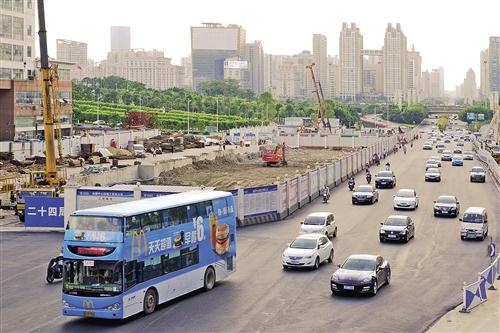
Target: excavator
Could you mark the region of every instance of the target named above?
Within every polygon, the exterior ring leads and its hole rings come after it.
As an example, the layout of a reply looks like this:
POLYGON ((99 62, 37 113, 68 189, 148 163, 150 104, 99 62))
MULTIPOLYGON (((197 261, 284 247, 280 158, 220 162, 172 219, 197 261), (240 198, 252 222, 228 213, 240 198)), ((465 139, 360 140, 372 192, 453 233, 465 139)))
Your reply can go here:
POLYGON ((262 161, 264 162, 266 166, 278 166, 287 165, 287 162, 285 156, 285 151, 286 147, 284 142, 283 144, 278 144, 273 151, 268 151, 262 154, 262 161))
POLYGON ((55 140, 58 144, 59 159, 62 159, 62 142, 60 118, 59 80, 57 64, 50 68, 47 47, 47 38, 45 24, 44 0, 38 0, 39 37, 40 47, 40 58, 41 66, 40 71, 42 95, 42 108, 44 123, 45 151, 45 165, 43 170, 32 170, 30 176, 30 182, 28 186, 15 190, 15 197, 16 203, 15 210, 21 222, 24 222, 25 216, 25 201, 26 197, 34 196, 39 197, 54 197, 59 196, 65 183, 65 168, 58 169, 55 151, 55 140))
POLYGON ((315 62, 311 64, 305 67, 310 70, 310 72, 314 90, 311 92, 317 97, 318 111, 317 118, 314 127, 317 133, 319 130, 321 122, 324 128, 328 128, 332 134, 331 125, 328 118, 326 118, 326 110, 324 106, 324 97, 322 88, 320 82, 316 80, 313 68, 315 66, 315 62))

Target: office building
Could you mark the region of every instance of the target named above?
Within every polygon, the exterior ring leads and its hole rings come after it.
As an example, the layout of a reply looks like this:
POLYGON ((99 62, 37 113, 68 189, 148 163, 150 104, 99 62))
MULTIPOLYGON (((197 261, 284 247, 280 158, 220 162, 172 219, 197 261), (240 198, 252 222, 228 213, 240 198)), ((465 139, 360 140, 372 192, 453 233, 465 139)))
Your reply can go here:
POLYGON ((35 0, 29 0, 21 1, 0 1, 0 7, 1 11, 0 18, 0 79, 9 79, 21 80, 35 75, 34 71, 35 67, 35 36, 36 32, 35 19, 35 0))
POLYGON ((324 93, 329 91, 328 68, 327 42, 327 37, 323 35, 319 34, 313 34, 313 60, 315 64, 314 68, 316 80, 320 82, 322 89, 324 93))
POLYGON ((111 26, 111 51, 117 51, 130 50, 131 48, 130 27, 126 26, 111 26))
POLYGON ((347 23, 343 23, 342 30, 340 33, 339 42, 340 77, 340 99, 354 101, 356 97, 362 93, 363 67, 363 60, 362 56, 363 44, 363 38, 358 27, 352 22, 350 28, 347 23))
POLYGON ((207 81, 222 80, 224 77, 224 61, 228 58, 245 56, 246 32, 241 26, 235 25, 228 25, 226 28, 219 23, 204 23, 199 27, 191 27, 191 50, 193 74, 193 84, 195 89, 199 89, 201 83, 207 81))
POLYGON ((401 100, 406 93, 407 89, 408 75, 407 76, 408 66, 407 41, 399 23, 397 23, 395 27, 389 23, 387 27, 384 40, 383 55, 384 77, 384 95, 399 104, 401 100))
POLYGON ((363 96, 366 98, 377 98, 383 96, 383 54, 382 50, 370 49, 366 49, 362 51, 363 59, 363 80, 362 84, 363 90, 363 96))
POLYGON ((413 44, 411 51, 408 51, 408 58, 407 81, 407 88, 406 101, 410 104, 416 103, 420 100, 421 90, 421 86, 420 88, 422 78, 421 75, 421 67, 422 59, 419 52, 415 50, 413 44))
POLYGON ((183 83, 181 87, 182 87, 186 89, 192 89, 193 85, 192 70, 192 61, 191 56, 187 56, 189 57, 185 57, 181 58, 181 68, 182 66, 184 72, 183 77, 183 83))
POLYGON ((329 91, 325 94, 325 98, 334 99, 338 98, 340 95, 340 64, 339 66, 340 61, 338 56, 328 56, 328 85, 329 91))
POLYGON ((252 43, 247 43, 245 49, 245 58, 248 62, 249 79, 250 83, 250 87, 255 93, 257 95, 261 94, 264 90, 264 52, 261 41, 255 41, 252 43))
POLYGON ((486 101, 488 98, 490 93, 489 88, 489 54, 488 49, 486 49, 480 52, 480 96, 481 100, 486 101))
POLYGON ((490 93, 493 92, 500 92, 500 37, 491 36, 489 40, 488 56, 489 78, 489 89, 490 93))
POLYGON ((57 60, 65 63, 72 64, 70 72, 70 78, 80 80, 84 77, 84 72, 87 66, 87 44, 81 42, 62 39, 56 39, 56 48, 57 60))
POLYGON ((251 74, 248 61, 243 59, 240 57, 233 57, 231 58, 227 58, 224 62, 224 79, 228 79, 237 81, 240 87, 246 89, 252 89, 251 74))
POLYGON ((442 82, 443 80, 442 75, 443 71, 440 69, 433 69, 429 72, 427 69, 425 72, 422 72, 422 78, 421 82, 422 88, 422 99, 442 99, 444 96, 444 90, 442 87, 442 82))
POLYGON ((476 83, 475 72, 470 68, 467 72, 463 83, 462 90, 461 92, 466 104, 472 104, 477 98, 477 87, 476 83))
POLYGON ((149 88, 160 90, 165 90, 170 88, 183 86, 183 78, 180 77, 183 72, 182 67, 171 64, 171 59, 164 57, 164 52, 156 50, 146 51, 142 49, 133 49, 131 50, 126 50, 109 52, 106 60, 100 63, 100 74, 106 77, 111 76, 117 76, 129 80, 143 83, 149 88))

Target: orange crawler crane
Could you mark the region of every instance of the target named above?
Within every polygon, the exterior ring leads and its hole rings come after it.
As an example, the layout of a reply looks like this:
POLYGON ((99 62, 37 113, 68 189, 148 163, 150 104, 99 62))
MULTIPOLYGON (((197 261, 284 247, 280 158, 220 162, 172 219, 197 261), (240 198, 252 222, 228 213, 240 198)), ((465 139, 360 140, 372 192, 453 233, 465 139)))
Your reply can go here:
POLYGON ((283 143, 284 144, 279 144, 275 147, 274 151, 269 151, 263 154, 262 157, 263 162, 265 162, 267 166, 277 166, 286 165, 287 163, 286 159, 285 158, 285 144, 283 143))

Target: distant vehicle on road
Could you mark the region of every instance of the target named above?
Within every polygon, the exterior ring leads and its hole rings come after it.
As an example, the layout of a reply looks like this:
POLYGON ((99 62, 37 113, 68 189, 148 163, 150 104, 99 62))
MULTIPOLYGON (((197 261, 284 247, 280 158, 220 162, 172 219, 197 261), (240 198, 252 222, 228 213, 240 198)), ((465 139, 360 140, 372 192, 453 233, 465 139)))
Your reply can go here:
POLYGON ((419 204, 419 199, 417 194, 415 190, 413 189, 400 189, 394 196, 394 204, 393 206, 395 210, 398 209, 413 209, 413 210, 417 208, 419 204))
POLYGON ((441 161, 452 161, 452 154, 450 150, 447 150, 443 151, 443 152, 441 156, 441 161))
POLYGON ((441 180, 441 173, 439 169, 437 168, 428 168, 430 169, 426 170, 425 176, 425 180, 426 182, 433 181, 440 182, 441 180))
POLYGON ((473 152, 469 151, 464 151, 462 156, 463 156, 464 161, 465 160, 473 160, 474 156, 473 152))
POLYGON ((378 188, 387 187, 392 188, 396 187, 396 177, 393 171, 391 170, 382 170, 377 173, 377 174, 375 178, 375 187, 378 188))
POLYGON ((453 155, 452 160, 452 166, 463 166, 463 159, 462 155, 456 154, 457 155, 453 155))
POLYGON ((440 142, 436 144, 437 151, 438 153, 442 153, 445 149, 445 144, 440 142))
POLYGON ((429 163, 429 161, 426 165, 425 169, 426 171, 431 168, 439 168, 439 165, 436 163, 429 163))
POLYGON ((458 217, 460 210, 460 205, 458 200, 455 196, 447 195, 441 195, 438 199, 434 201, 434 205, 433 209, 434 213, 434 216, 449 216, 458 217))
POLYGON ((462 154, 462 149, 458 147, 455 147, 453 150, 453 154, 462 154))
POLYGON ((284 269, 291 267, 307 267, 315 269, 318 269, 321 263, 325 261, 332 263, 334 255, 333 245, 326 235, 322 234, 311 233, 309 234, 304 234, 300 235, 291 243, 288 246, 283 253, 282 258, 282 264, 284 269))
POLYGON ((488 226, 487 222, 488 218, 486 209, 482 207, 468 207, 464 213, 462 218, 458 219, 461 221, 461 239, 463 240, 467 238, 478 238, 483 241, 488 234, 488 226))
POLYGON ((391 272, 390 263, 381 256, 362 254, 355 254, 346 259, 342 265, 338 265, 339 269, 333 273, 330 280, 331 290, 333 294, 341 292, 368 293, 372 295, 376 295, 380 287, 385 284, 389 285, 391 277, 391 272))
POLYGON ((106 122, 103 120, 97 120, 92 123, 93 125, 102 126, 106 126, 106 122))
POLYGON ((303 233, 320 233, 324 234, 328 237, 336 237, 337 233, 337 226, 335 221, 334 214, 329 212, 316 212, 308 215, 302 223, 301 221, 300 232, 303 233))
POLYGON ((62 314, 68 316, 93 317, 111 319, 125 318, 140 312, 153 313, 159 304, 201 288, 209 291, 219 281, 235 272, 236 244, 236 220, 234 199, 230 193, 218 191, 192 191, 170 195, 166 201, 164 196, 76 211, 70 217, 64 240, 64 272, 62 288, 62 314))
POLYGON ((414 237, 415 228, 412 220, 409 216, 399 215, 391 215, 382 223, 379 232, 379 238, 380 242, 384 242, 389 240, 399 240, 407 242, 414 237))
POLYGON ((471 169, 470 174, 470 182, 482 182, 484 183, 486 179, 486 173, 483 167, 481 166, 475 166, 471 169))
POLYGON ((365 203, 373 204, 378 201, 379 197, 379 194, 377 189, 376 189, 371 185, 360 185, 355 188, 353 193, 352 196, 352 204, 365 203))
POLYGON ((441 167, 441 164, 442 166, 440 159, 438 158, 436 159, 433 157, 427 161, 427 164, 435 164, 439 167, 441 167))
POLYGON ((432 150, 433 148, 433 146, 431 142, 425 142, 422 147, 423 150, 432 150))

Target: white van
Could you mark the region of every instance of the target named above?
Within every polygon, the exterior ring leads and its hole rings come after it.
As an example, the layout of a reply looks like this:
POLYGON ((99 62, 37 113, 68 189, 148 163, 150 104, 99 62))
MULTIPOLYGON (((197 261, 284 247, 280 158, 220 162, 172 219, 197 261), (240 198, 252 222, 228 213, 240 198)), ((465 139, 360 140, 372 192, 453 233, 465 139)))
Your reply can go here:
POLYGON ((301 222, 300 233, 322 233, 329 237, 337 237, 337 228, 335 220, 333 213, 327 212, 317 212, 309 214, 303 222, 301 222))
POLYGON ((462 218, 458 219, 461 221, 461 239, 463 240, 467 238, 479 238, 482 240, 488 235, 487 213, 486 209, 482 207, 469 207, 463 214, 462 218))

